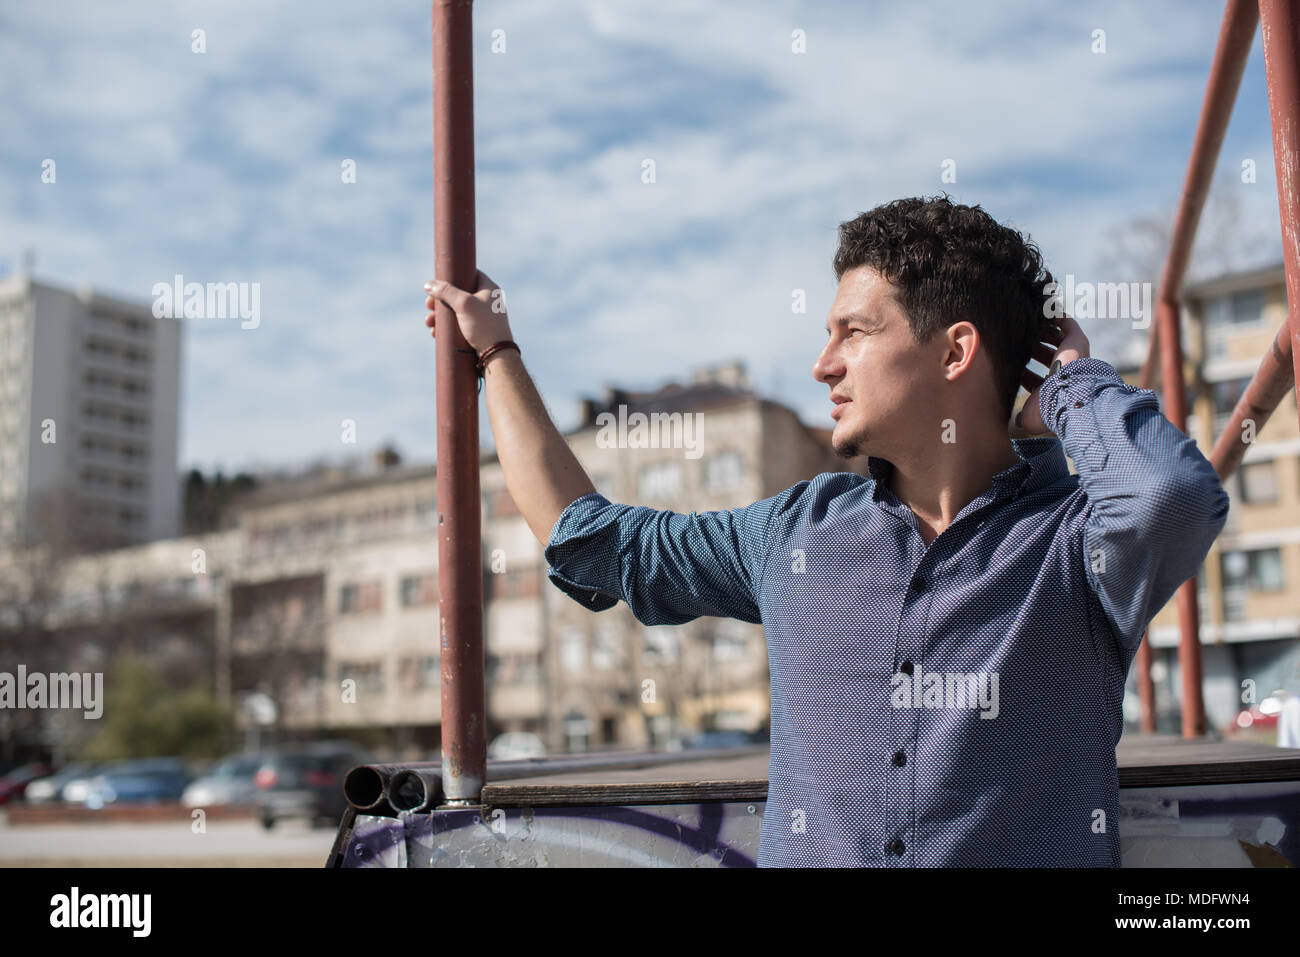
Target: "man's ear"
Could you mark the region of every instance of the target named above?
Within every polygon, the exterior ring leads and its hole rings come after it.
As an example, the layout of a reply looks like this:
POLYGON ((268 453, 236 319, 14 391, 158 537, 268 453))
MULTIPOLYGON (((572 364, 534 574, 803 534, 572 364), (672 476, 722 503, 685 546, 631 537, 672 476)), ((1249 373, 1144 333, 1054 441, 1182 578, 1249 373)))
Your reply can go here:
POLYGON ((944 333, 946 346, 943 362, 946 378, 953 379, 965 373, 971 366, 979 350, 981 342, 978 331, 970 321, 962 320, 949 326, 944 333))

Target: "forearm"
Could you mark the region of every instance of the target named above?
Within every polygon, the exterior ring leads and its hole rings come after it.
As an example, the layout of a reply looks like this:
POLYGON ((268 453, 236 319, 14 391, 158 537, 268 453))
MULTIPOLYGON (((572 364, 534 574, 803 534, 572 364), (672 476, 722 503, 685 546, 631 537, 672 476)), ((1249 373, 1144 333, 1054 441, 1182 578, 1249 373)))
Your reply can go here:
POLYGON ((553 423, 517 351, 512 349, 492 355, 485 366, 486 405, 498 456, 509 492, 539 542, 546 546, 551 531, 564 509, 575 500, 597 490, 565 440, 553 423))
POLYGON ((1039 395, 1045 422, 1051 423, 1079 472, 1079 484, 1089 503, 1082 532, 1087 573, 1119 635, 1131 651, 1151 620, 1182 583, 1195 574, 1226 521, 1229 500, 1214 470, 1194 442, 1163 416, 1154 393, 1127 385, 1106 363, 1087 358, 1063 366, 1057 376, 1046 381, 1039 395))

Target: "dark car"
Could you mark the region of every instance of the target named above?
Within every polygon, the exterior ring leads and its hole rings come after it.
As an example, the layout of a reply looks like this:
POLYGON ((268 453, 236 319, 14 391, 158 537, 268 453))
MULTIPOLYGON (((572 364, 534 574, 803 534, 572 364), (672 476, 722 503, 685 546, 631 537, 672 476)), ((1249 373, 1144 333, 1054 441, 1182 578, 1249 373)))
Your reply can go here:
POLYGON ((254 777, 260 821, 264 828, 271 829, 281 818, 304 817, 313 825, 320 824, 337 825, 346 807, 342 787, 345 774, 355 765, 370 763, 370 755, 348 743, 326 743, 279 751, 268 756, 254 777))
POLYGON ((110 764, 89 780, 84 804, 87 808, 96 809, 112 804, 178 801, 192 777, 185 763, 181 759, 164 757, 122 761, 110 764))
POLYGON ((34 780, 51 775, 52 768, 43 762, 39 762, 15 768, 0 779, 0 805, 19 799, 23 796, 27 788, 34 780))

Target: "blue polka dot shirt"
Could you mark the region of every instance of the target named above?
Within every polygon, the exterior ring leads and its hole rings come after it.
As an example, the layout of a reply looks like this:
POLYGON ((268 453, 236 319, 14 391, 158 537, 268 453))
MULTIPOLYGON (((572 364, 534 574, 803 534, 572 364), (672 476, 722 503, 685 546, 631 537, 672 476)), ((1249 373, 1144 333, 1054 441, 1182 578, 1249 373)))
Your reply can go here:
POLYGON ((583 606, 599 612, 623 600, 643 625, 680 624, 706 615, 763 624, 770 665, 771 743, 769 786, 758 860, 759 866, 1120 866, 1116 748, 1123 729, 1122 698, 1128 668, 1149 622, 1200 565, 1226 520, 1230 499, 1198 446, 1162 415, 1154 392, 1129 386, 1106 362, 1086 356, 1065 364, 1039 390, 1040 411, 1051 435, 1011 440, 1021 462, 1000 473, 927 548, 915 515, 890 490, 891 463, 869 456, 869 476, 825 472, 747 507, 688 514, 612 503, 597 492, 578 498, 558 517, 545 550, 549 580, 583 606))

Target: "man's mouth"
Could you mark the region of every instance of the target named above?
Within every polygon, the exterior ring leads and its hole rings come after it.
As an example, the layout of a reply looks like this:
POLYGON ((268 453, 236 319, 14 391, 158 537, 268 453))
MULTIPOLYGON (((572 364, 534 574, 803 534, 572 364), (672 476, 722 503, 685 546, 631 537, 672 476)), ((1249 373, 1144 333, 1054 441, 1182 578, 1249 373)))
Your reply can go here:
POLYGON ((832 397, 832 400, 835 404, 830 414, 833 419, 838 419, 841 412, 844 407, 849 404, 850 400, 837 397, 832 397))

